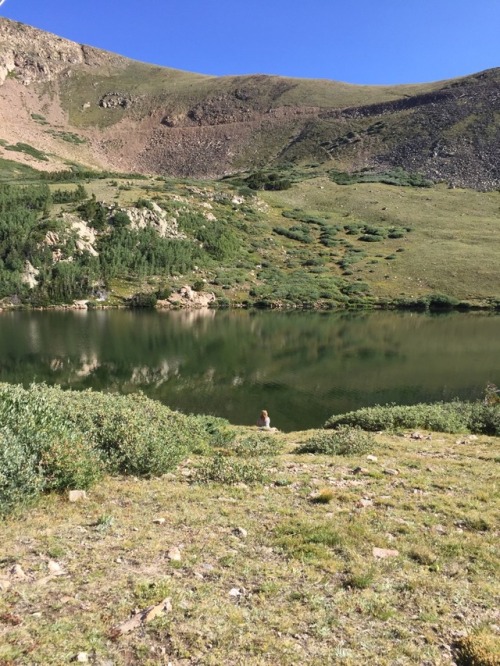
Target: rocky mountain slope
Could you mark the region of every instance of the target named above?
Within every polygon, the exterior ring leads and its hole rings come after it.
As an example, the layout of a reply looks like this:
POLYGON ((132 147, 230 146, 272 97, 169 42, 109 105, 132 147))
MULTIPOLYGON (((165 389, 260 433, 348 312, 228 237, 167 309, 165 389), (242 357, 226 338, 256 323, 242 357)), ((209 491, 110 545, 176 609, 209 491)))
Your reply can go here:
POLYGON ((271 76, 210 77, 144 64, 87 46, 83 46, 0 17, 0 158, 15 160, 46 170, 58 170, 73 162, 111 170, 200 177, 218 177, 239 171, 287 163, 326 162, 341 170, 401 168, 456 185, 490 190, 500 186, 500 68, 452 81, 406 86, 356 86, 331 81, 293 79, 271 76))

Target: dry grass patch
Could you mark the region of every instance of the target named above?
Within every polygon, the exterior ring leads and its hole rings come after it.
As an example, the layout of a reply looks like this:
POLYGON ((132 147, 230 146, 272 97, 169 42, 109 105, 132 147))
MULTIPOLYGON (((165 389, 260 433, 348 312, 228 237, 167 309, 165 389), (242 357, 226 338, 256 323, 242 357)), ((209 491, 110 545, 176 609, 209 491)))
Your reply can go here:
MULTIPOLYGON (((419 663, 450 664, 456 640, 481 624, 491 637, 495 635, 498 568, 498 507, 495 454, 498 439, 484 437, 456 448, 453 437, 434 435, 432 440, 414 441, 398 436, 376 435, 376 463, 367 462, 365 454, 346 457, 292 453, 300 442, 311 437, 311 433, 278 434, 275 445, 285 451, 273 457, 265 482, 226 484, 210 480, 202 484, 194 482, 195 469, 212 464, 213 456, 197 456, 160 480, 109 478, 89 492, 89 500, 75 505, 56 495, 48 496, 20 522, 12 519, 1 524, 2 553, 0 579, 4 588, 0 602, 0 664, 63 664, 83 650, 94 664, 225 664, 368 663, 382 666, 419 663), (112 628, 165 597, 171 597, 172 610, 124 637, 113 638, 112 628), (328 504, 311 504, 310 497, 324 489, 333 495, 328 504), (372 547, 398 550, 398 556, 375 560, 372 547), (65 573, 46 580, 50 561, 57 562, 65 573), (19 565, 27 578, 14 576, 13 566, 19 565), (385 467, 400 471, 395 476, 382 473, 385 467), (178 549, 180 560, 171 559, 172 549, 178 549), (479 506, 484 523, 477 523, 479 506)), ((480 644, 488 659, 495 659, 494 643, 486 639, 480 644)), ((245 463, 252 459, 230 454, 224 458, 245 463)), ((251 431, 240 429, 237 439, 247 438, 251 431)))

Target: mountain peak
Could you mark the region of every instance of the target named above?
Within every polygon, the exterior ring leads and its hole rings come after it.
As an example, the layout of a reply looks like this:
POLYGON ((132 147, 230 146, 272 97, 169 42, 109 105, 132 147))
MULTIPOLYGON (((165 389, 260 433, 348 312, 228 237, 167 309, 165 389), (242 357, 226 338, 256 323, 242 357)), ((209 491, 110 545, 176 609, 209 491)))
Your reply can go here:
POLYGON ((403 86, 357 86, 332 81, 295 79, 267 75, 212 77, 137 62, 112 53, 76 43, 23 24, 0 17, 0 113, 3 119, 0 135, 5 150, 20 143, 32 146, 31 152, 12 149, 8 156, 43 169, 58 169, 68 160, 88 165, 123 170, 184 176, 215 177, 242 170, 292 162, 325 161, 343 170, 400 167, 435 180, 446 180, 454 184, 489 189, 499 186, 500 129, 498 120, 500 68, 451 81, 403 86))

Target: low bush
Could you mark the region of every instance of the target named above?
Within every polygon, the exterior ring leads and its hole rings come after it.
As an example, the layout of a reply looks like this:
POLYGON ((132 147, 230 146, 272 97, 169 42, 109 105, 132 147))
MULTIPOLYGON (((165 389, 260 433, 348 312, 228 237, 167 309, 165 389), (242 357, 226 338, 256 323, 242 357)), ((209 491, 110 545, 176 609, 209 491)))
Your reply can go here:
POLYGON ((198 482, 205 483, 213 482, 228 485, 233 485, 239 483, 252 484, 265 482, 268 476, 266 460, 261 458, 243 459, 240 457, 226 455, 222 452, 218 452, 210 459, 208 463, 199 467, 196 478, 198 482))
POLYGON ((197 445, 192 447, 191 451, 196 454, 201 455, 210 455, 214 448, 221 448, 229 446, 235 440, 235 432, 230 427, 229 421, 223 418, 210 415, 201 415, 192 417, 201 428, 205 436, 197 445))
POLYGON ((82 430, 75 429, 64 416, 55 395, 51 395, 35 387, 27 391, 20 386, 0 385, 0 421, 2 425, 0 441, 1 476, 0 487, 0 514, 7 513, 19 504, 26 504, 43 490, 62 490, 66 488, 87 488, 99 478, 104 468, 100 453, 82 430))
POLYGON ((89 391, 80 392, 66 391, 41 385, 34 385, 28 388, 0 383, 0 514, 10 512, 15 506, 28 501, 44 490, 63 490, 67 488, 86 488, 96 481, 103 472, 138 475, 146 477, 160 475, 170 470, 191 451, 211 438, 203 423, 195 417, 188 417, 139 394, 120 396, 89 391))
POLYGON ((364 242, 379 242, 383 240, 383 237, 379 235, 363 234, 357 239, 364 242))
POLYGON ((294 240, 308 244, 313 242, 313 239, 307 227, 303 227, 293 226, 288 229, 281 227, 273 227, 273 232, 279 235, 284 236, 292 240, 294 240))
POLYGON ((461 638, 454 644, 455 659, 458 666, 497 666, 500 662, 500 638, 489 630, 485 629, 481 629, 476 632, 461 638))
POLYGON ((459 303, 458 299, 442 294, 432 294, 428 299, 428 306, 430 310, 439 311, 453 310, 459 303))
POLYGON ((375 443, 372 435, 363 431, 358 427, 351 427, 347 425, 342 425, 335 432, 327 431, 318 433, 304 442, 297 450, 298 453, 313 453, 331 455, 352 455, 362 453, 373 448, 375 443))
POLYGON ((207 437, 206 431, 196 418, 186 416, 140 394, 121 396, 88 391, 80 392, 60 392, 62 399, 66 418, 78 428, 83 429, 103 456, 107 471, 114 473, 130 474, 149 477, 160 475, 170 470, 194 447, 200 445, 207 437))
POLYGON ((323 488, 316 494, 311 497, 311 502, 315 504, 328 504, 332 501, 334 497, 334 491, 330 488, 323 488))
POLYGON ((471 405, 469 414, 468 427, 470 432, 496 436, 500 435, 500 402, 482 403, 477 402, 471 405))
POLYGON ((157 300, 164 300, 169 298, 172 294, 172 288, 168 286, 160 286, 155 293, 157 300))
POLYGON ((325 428, 334 429, 344 426, 360 427, 364 430, 370 431, 404 429, 422 428, 430 430, 453 433, 470 432, 479 434, 500 435, 500 405, 456 401, 448 403, 442 402, 428 404, 423 403, 407 406, 390 405, 370 407, 340 415, 334 415, 325 424, 325 428))
POLYGON ((68 488, 79 489, 87 489, 100 479, 104 471, 104 463, 99 452, 93 444, 88 441, 85 434, 71 431, 67 425, 49 433, 42 449, 39 463, 44 479, 44 490, 62 491, 68 488))
POLYGON ((326 220, 324 218, 309 214, 299 209, 292 210, 286 210, 282 211, 282 216, 289 219, 292 219, 309 224, 315 224, 322 227, 326 224, 326 220))
POLYGON ((257 456, 275 456, 283 449, 282 444, 276 437, 259 433, 257 433, 245 437, 237 441, 232 447, 233 453, 237 456, 247 458, 253 458, 257 456))
POLYGON ((201 279, 197 279, 199 280, 195 280, 193 284, 193 290, 197 292, 199 292, 203 291, 205 287, 205 282, 201 279))
POLYGON ((361 183, 381 183, 398 186, 419 187, 423 187, 427 188, 433 186, 433 182, 420 174, 407 172, 400 168, 393 168, 395 169, 379 172, 362 170, 349 173, 332 170, 328 172, 331 180, 337 184, 342 185, 347 185, 361 183))
POLYGON ((405 230, 395 229, 391 229, 388 235, 388 238, 393 239, 397 239, 404 238, 405 234, 405 230))
POLYGON ((28 144, 21 142, 19 142, 13 145, 9 145, 5 146, 5 150, 10 151, 22 152, 42 161, 48 161, 47 155, 41 151, 28 144))
POLYGON ((404 297, 395 299, 390 305, 398 309, 404 310, 408 310, 423 311, 427 309, 427 300, 424 298, 408 298, 404 297))
POLYGON ((153 308, 156 306, 158 298, 155 292, 146 293, 140 292, 133 295, 128 301, 129 306, 135 308, 153 308))
POLYGON ((292 184, 289 178, 279 173, 273 173, 255 172, 245 179, 244 185, 254 190, 285 190, 290 188, 292 184))
POLYGON ((30 452, 25 440, 4 427, 0 432, 0 515, 4 515, 21 506, 26 505, 30 502, 43 490, 44 482, 38 463, 38 457, 34 452, 30 452))

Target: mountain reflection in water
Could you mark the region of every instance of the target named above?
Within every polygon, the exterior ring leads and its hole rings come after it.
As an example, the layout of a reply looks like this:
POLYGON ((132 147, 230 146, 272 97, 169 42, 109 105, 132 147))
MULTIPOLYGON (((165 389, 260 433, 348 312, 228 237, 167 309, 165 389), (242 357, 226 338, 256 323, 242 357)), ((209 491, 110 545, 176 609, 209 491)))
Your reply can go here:
POLYGON ((28 384, 34 380, 78 389, 91 388, 126 393, 141 390, 149 396, 186 412, 218 414, 237 424, 253 424, 262 408, 269 410, 274 426, 287 430, 321 426, 328 416, 371 404, 394 402, 403 404, 455 398, 479 398, 487 381, 500 384, 500 315, 464 314, 433 315, 387 312, 361 313, 288 313, 241 311, 217 312, 213 310, 168 312, 106 311, 31 312, 3 312, 0 316, 0 380, 28 384))

